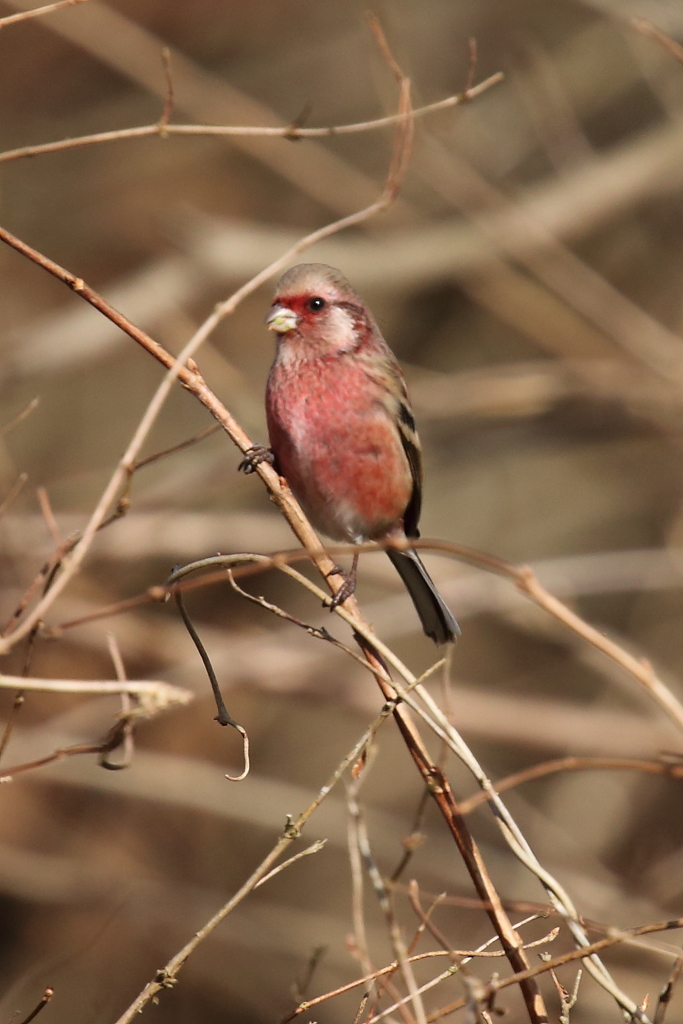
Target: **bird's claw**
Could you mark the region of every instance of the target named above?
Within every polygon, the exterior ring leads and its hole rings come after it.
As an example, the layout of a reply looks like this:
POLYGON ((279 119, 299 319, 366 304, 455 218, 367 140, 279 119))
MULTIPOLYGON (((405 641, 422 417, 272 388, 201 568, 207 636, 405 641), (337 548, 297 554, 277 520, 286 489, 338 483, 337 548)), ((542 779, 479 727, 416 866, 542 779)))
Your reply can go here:
POLYGON ((238 471, 244 472, 247 475, 254 473, 259 464, 266 462, 273 467, 275 460, 275 456, 271 449, 259 444, 253 445, 244 452, 244 457, 238 467, 238 471))
POLYGON ((355 573, 346 573, 342 567, 336 565, 327 575, 328 578, 334 575, 340 575, 345 579, 339 591, 330 599, 329 604, 325 602, 324 606, 329 607, 330 612, 332 612, 354 594, 356 587, 356 577, 355 573))

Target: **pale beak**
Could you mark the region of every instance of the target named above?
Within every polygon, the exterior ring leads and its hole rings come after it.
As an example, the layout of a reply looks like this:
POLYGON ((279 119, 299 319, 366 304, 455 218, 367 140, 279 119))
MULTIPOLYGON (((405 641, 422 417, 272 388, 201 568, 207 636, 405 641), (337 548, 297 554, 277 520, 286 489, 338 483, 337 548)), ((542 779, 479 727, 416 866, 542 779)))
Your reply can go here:
POLYGON ((290 308, 278 303, 272 309, 267 317, 265 322, 269 329, 279 333, 286 333, 296 328, 299 322, 299 316, 290 308))

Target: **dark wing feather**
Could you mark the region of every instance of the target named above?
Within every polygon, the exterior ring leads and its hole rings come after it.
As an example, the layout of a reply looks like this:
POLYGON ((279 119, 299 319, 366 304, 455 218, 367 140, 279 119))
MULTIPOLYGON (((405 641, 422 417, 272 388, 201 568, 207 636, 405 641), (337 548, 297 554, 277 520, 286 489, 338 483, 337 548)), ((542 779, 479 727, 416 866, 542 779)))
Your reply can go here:
MULTIPOLYGON (((374 322, 370 320, 364 310, 356 307, 351 303, 337 303, 344 306, 352 313, 359 313, 363 318, 364 329, 374 334, 381 346, 381 372, 378 372, 376 363, 377 347, 364 351, 361 344, 353 355, 365 363, 365 373, 384 392, 383 399, 387 412, 396 422, 402 446, 407 457, 413 484, 411 495, 403 516, 403 523, 406 536, 415 538, 419 537, 418 525, 421 512, 423 471, 422 466, 421 447, 409 401, 404 377, 398 364, 374 322), (388 372, 398 387, 389 389, 385 377, 388 372)), ((360 329, 357 333, 362 336, 360 329)))
POLYGON ((421 450, 413 415, 406 401, 402 401, 399 407, 398 422, 400 438, 410 467, 413 483, 412 494, 404 514, 404 529, 407 537, 419 537, 418 525, 421 512, 422 496, 422 482, 423 476, 421 450))

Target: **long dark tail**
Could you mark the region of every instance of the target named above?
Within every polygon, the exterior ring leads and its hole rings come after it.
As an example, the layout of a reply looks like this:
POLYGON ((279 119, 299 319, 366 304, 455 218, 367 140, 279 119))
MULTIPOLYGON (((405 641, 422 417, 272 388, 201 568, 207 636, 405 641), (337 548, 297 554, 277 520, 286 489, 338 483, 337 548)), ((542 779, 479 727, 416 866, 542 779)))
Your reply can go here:
POLYGON ((425 634, 438 645, 454 641, 461 632, 457 622, 441 597, 417 553, 413 550, 401 551, 387 547, 387 554, 401 577, 412 600, 421 622, 425 634))

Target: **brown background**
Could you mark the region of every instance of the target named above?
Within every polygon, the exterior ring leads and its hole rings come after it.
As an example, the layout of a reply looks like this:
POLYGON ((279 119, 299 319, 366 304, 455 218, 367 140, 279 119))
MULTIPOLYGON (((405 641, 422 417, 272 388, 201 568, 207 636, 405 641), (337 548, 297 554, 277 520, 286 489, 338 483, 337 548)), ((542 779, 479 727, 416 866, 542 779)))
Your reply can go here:
MULTIPOLYGON (((388 214, 309 253, 341 268, 370 304, 406 370, 426 453, 424 533, 534 564, 544 582, 599 627, 653 660, 676 693, 681 693, 683 321, 683 65, 627 22, 638 13, 683 38, 683 10, 677 2, 386 1, 375 7, 420 105, 459 92, 468 77, 468 36, 478 42, 477 80, 502 69, 506 81, 469 106, 428 116, 418 124, 412 165, 401 200, 388 214)), ((349 661, 219 587, 196 594, 190 601, 235 716, 252 736, 253 773, 240 787, 222 779, 239 761, 237 742, 217 727, 197 656, 170 606, 112 618, 36 644, 31 673, 48 677, 112 679, 105 632, 116 634, 130 678, 159 678, 197 689, 195 704, 140 728, 137 758, 129 772, 106 774, 89 757, 34 771, 1 789, 2 1015, 27 1014, 49 983, 57 992, 41 1021, 113 1022, 155 971, 244 879, 281 831, 286 814, 300 811, 381 705, 372 683, 349 661)), ((381 130, 318 142, 201 138, 125 141, 0 164, 1 223, 87 281, 175 352, 212 307, 301 234, 369 201, 382 187, 391 135, 381 130)), ((395 108, 395 87, 356 3, 193 0, 96 1, 0 31, 1 149, 156 121, 163 103, 162 44, 172 48, 177 121, 234 124, 337 124, 374 118, 395 108)), ((45 273, 4 248, 0 253, 4 423, 39 395, 37 411, 0 440, 1 494, 25 471, 29 481, 0 524, 6 618, 52 548, 35 496, 45 486, 64 534, 82 525, 123 451, 161 374, 157 364, 45 273)), ((680 748, 680 737, 634 683, 503 584, 450 560, 431 558, 430 567, 464 628, 453 659, 453 716, 493 777, 566 753, 649 757, 680 748)), ((276 1021, 291 1005, 291 986, 316 946, 328 947, 310 990, 314 994, 353 978, 359 969, 344 945, 351 926, 343 792, 341 788, 309 825, 309 837, 328 836, 328 847, 251 896, 193 958, 150 1021, 276 1021)), ((538 854, 592 920, 626 927, 683 913, 681 784, 639 774, 604 771, 557 775, 510 793, 508 803, 538 854)), ((98 537, 84 570, 49 615, 55 625, 163 580, 173 564, 218 551, 275 550, 293 543, 257 480, 236 474, 238 454, 221 435, 139 473, 129 516, 98 537)), ((253 295, 218 329, 197 358, 205 377, 256 440, 264 440, 262 393, 273 345, 263 326, 271 286, 253 295)), ((375 855, 387 873, 397 864, 421 791, 407 755, 388 724, 364 794, 375 855)), ((105 732, 116 703, 32 694, 4 759, 8 765, 105 732)), ((382 636, 418 671, 434 658, 388 562, 380 554, 363 559, 358 597, 382 636)), ((429 892, 472 895, 454 849, 431 810, 422 827, 428 837, 407 873, 429 892)), ((643 949, 616 949, 606 960, 633 999, 655 998, 671 967, 676 932, 643 949)), ((509 899, 543 900, 539 885, 512 859, 486 811, 472 821, 496 883, 509 899)), ((177 387, 154 430, 146 453, 177 443, 208 425, 207 412, 177 387)), ((483 913, 441 909, 438 923, 458 949, 486 940, 491 931, 483 913)), ((252 587, 309 621, 331 625, 312 599, 270 574, 252 587)), ((617 1008, 586 979, 571 1024, 620 1020, 617 1008)), ((366 892, 371 949, 378 966, 392 958, 371 890, 366 892)), ((324 1005, 306 1020, 351 1021, 356 995, 324 1005)), ((463 991, 453 979, 427 1005, 437 1006, 463 991)), ((458 796, 475 789, 463 770, 452 768, 458 796)), ((415 922, 399 896, 399 914, 409 929, 415 922)), ((2 667, 21 671, 20 649, 2 667)))

